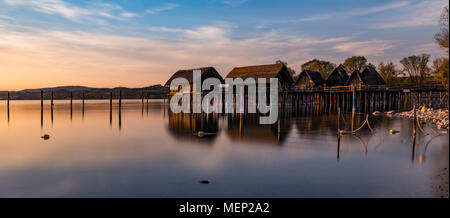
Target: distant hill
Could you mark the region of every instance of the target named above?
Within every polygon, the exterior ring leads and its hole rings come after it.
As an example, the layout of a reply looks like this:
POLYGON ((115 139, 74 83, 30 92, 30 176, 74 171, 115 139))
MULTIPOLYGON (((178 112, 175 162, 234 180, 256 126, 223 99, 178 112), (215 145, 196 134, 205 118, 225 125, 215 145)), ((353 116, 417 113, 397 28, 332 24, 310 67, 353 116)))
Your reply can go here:
MULTIPOLYGON (((120 90, 122 90, 122 99, 140 99, 143 95, 144 98, 157 99, 161 99, 166 98, 169 88, 158 85, 151 86, 140 88, 129 88, 125 87, 107 88, 96 88, 81 86, 64 86, 47 88, 33 89, 25 89, 23 90, 10 92, 10 96, 12 100, 36 100, 40 99, 40 93, 43 89, 45 99, 51 99, 51 92, 54 92, 54 100, 65 99, 69 99, 71 91, 74 99, 81 99, 84 92, 85 94, 85 99, 109 99, 110 95, 110 92, 113 92, 113 98, 117 98, 120 90)), ((0 100, 3 100, 7 99, 7 91, 0 91, 0 100)))

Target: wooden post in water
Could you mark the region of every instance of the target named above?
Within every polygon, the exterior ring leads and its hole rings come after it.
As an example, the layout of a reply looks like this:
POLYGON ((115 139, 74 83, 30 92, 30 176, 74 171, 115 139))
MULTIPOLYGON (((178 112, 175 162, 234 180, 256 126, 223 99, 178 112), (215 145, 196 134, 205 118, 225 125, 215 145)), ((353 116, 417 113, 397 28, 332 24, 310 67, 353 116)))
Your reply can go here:
POLYGON ((119 112, 121 110, 122 102, 122 90, 119 90, 119 112))
POLYGON ((110 110, 112 110, 113 100, 113 93, 114 92, 110 91, 110 110))
POLYGON ((44 93, 42 89, 40 94, 41 108, 41 130, 43 127, 43 105, 44 93))
POLYGON ((82 116, 84 117, 85 102, 85 94, 83 91, 82 96, 82 116))
POLYGON ((73 104, 73 94, 74 93, 70 92, 70 118, 72 121, 72 113, 73 115, 72 111, 73 112, 72 108, 73 104))
POLYGON ((112 125, 112 105, 113 95, 112 91, 110 91, 110 128, 112 125))
POLYGON ((54 93, 55 92, 51 91, 51 122, 53 125, 53 112, 54 102, 53 104, 54 98, 54 93))
POLYGON ((8 123, 9 125, 10 117, 10 93, 8 90, 7 97, 7 117, 8 123))
POLYGON ((351 129, 353 132, 354 128, 355 118, 356 102, 356 87, 354 86, 352 86, 353 97, 352 102, 352 118, 351 129))
POLYGON ((55 92, 51 91, 51 107, 53 110, 54 102, 53 103, 54 100, 54 93, 55 92))
POLYGON ((340 136, 340 107, 338 107, 337 110, 337 119, 338 133, 340 136))
POLYGON ((44 92, 42 89, 40 95, 41 107, 41 111, 43 108, 43 104, 44 96, 44 92))
POLYGON ((9 113, 10 103, 10 93, 8 90, 7 97, 7 109, 9 113))

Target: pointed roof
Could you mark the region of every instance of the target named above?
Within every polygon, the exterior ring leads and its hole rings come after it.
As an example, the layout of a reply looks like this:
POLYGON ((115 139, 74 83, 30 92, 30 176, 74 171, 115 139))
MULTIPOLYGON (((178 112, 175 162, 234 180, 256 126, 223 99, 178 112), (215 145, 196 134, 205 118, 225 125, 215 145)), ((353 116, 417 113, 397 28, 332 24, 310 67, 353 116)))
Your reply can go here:
POLYGON ((386 85, 386 83, 379 73, 378 73, 374 67, 370 66, 368 66, 361 74, 361 78, 362 78, 366 85, 386 85))
POLYGON ((193 82, 193 74, 194 70, 200 70, 201 72, 202 81, 203 83, 204 79, 211 77, 215 77, 219 79, 222 82, 220 83, 224 83, 224 79, 222 77, 217 71, 214 67, 203 67, 199 68, 183 70, 179 70, 174 74, 172 76, 166 83, 165 86, 169 86, 173 79, 178 78, 184 78, 188 80, 191 85, 193 82))
POLYGON ((253 78, 264 78, 268 79, 273 78, 277 78, 282 79, 279 77, 282 77, 287 80, 287 82, 293 83, 294 81, 292 77, 289 73, 285 65, 280 63, 280 64, 261 65, 253 66, 240 67, 236 67, 225 77, 228 78, 240 78, 244 79, 252 77, 253 78))
POLYGON ((361 72, 360 71, 356 69, 357 70, 354 70, 348 79, 347 82, 348 83, 354 78, 356 77, 357 79, 363 83, 364 83, 366 82, 362 79, 361 74, 361 72))
POLYGON ((326 85, 330 86, 335 85, 345 85, 349 77, 343 65, 341 64, 336 68, 327 76, 326 81, 326 85))
POLYGON ((318 72, 307 70, 303 70, 298 77, 295 83, 296 84, 298 84, 300 80, 303 76, 306 76, 313 81, 315 85, 320 85, 324 83, 325 81, 322 77, 320 73, 318 72))

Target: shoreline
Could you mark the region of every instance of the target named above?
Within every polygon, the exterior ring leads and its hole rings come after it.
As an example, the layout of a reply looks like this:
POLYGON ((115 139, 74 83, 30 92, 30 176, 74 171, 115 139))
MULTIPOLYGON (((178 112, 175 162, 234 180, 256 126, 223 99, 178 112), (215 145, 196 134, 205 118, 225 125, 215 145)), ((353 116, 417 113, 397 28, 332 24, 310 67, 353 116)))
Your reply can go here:
MULTIPOLYGON (((424 106, 418 108, 417 111, 417 117, 420 121, 432 123, 434 125, 439 129, 444 129, 449 130, 449 110, 447 109, 437 109, 427 108, 424 106)), ((394 117, 401 117, 405 118, 414 119, 414 110, 403 112, 393 114, 394 117)))

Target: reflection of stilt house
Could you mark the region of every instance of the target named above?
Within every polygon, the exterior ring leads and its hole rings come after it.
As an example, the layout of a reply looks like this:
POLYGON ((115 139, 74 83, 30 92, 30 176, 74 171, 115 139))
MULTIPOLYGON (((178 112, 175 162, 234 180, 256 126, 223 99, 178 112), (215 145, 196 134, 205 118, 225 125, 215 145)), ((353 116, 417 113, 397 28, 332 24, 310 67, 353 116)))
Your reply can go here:
MULTIPOLYGON (((192 94, 193 90, 193 80, 194 82, 193 76, 194 70, 200 70, 201 72, 201 78, 202 84, 205 79, 210 78, 216 78, 220 80, 222 84, 224 83, 224 79, 222 77, 214 67, 202 67, 204 68, 200 68, 185 70, 180 70, 173 74, 171 78, 167 81, 165 85, 166 87, 170 87, 169 98, 181 90, 182 86, 178 86, 174 87, 170 86, 172 81, 173 80, 177 78, 183 78, 187 79, 190 85, 190 91, 192 94)), ((204 93, 202 90, 202 95, 207 93, 204 93)))
POLYGON ((312 71, 308 70, 303 70, 300 74, 296 82, 295 83, 295 88, 301 90, 311 90, 316 89, 322 87, 325 81, 322 77, 319 72, 312 71))
POLYGON ((327 86, 345 86, 347 83, 349 77, 346 71, 345 70, 343 65, 340 65, 330 73, 325 80, 326 87, 327 86))

